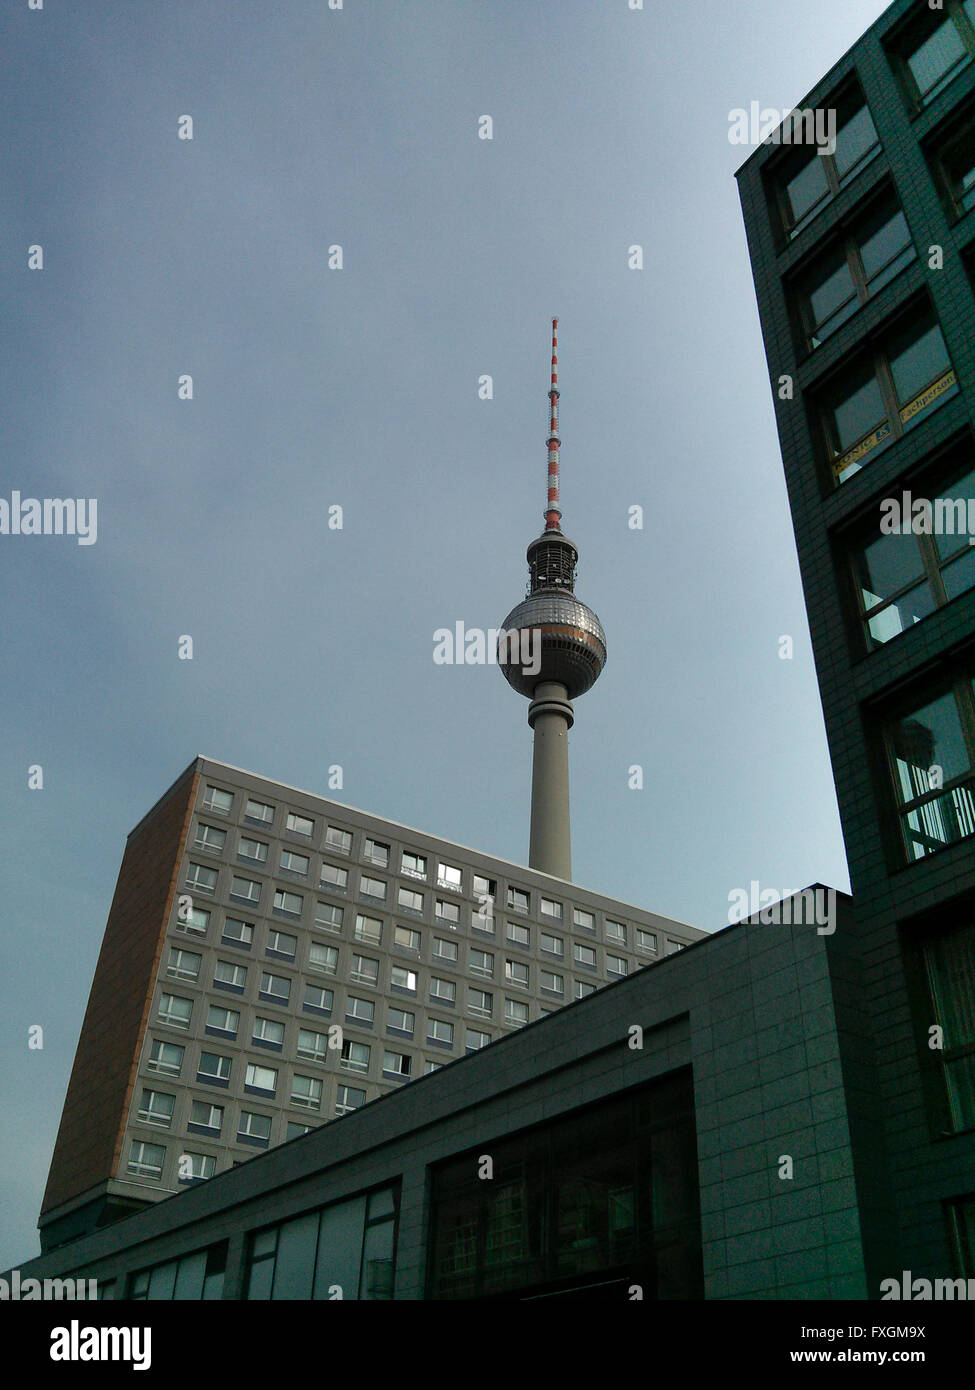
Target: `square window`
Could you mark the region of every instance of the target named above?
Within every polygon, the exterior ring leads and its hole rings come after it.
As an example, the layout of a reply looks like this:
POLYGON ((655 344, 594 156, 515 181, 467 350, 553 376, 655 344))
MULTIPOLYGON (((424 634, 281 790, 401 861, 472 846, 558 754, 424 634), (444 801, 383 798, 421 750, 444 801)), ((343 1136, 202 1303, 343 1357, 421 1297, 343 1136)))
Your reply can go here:
POLYGON ((383 1055, 383 1072, 399 1078, 408 1079, 411 1073, 411 1059, 409 1055, 391 1051, 385 1051, 383 1055))
POLYGON ((582 944, 576 943, 573 947, 573 957, 576 963, 594 969, 596 965, 596 954, 595 950, 582 944))
POLYGON ((238 1141, 266 1147, 270 1141, 271 1127, 271 1117, 244 1110, 241 1113, 238 1125, 237 1137, 238 1141))
POLYGON ((404 1011, 390 1006, 387 1010, 387 1027, 413 1036, 415 1028, 415 1015, 411 1012, 404 1011))
POLYGON ((268 930, 267 953, 292 960, 296 958, 297 937, 287 933, 272 928, 268 930))
POLYGON ((277 889, 274 894, 274 910, 292 917, 300 916, 303 908, 303 899, 301 895, 277 889))
POLYGON ((509 921, 506 925, 506 939, 510 943, 526 947, 530 947, 530 928, 509 921))
POLYGON ((547 991, 560 997, 564 996, 564 977, 559 974, 541 969, 540 976, 540 985, 542 989, 547 991))
POLYGON ((252 822, 256 822, 268 826, 272 824, 274 817, 274 807, 270 805, 254 799, 247 799, 245 810, 245 819, 252 822))
POLYGON ((367 860, 382 867, 387 867, 389 863, 390 846, 367 836, 365 842, 363 856, 367 860))
POLYGON ((273 1095, 276 1089, 277 1079, 278 1074, 276 1069, 265 1067, 252 1063, 247 1065, 245 1076, 245 1090, 258 1091, 273 1095))
POLYGON ((453 981, 442 979, 438 977, 431 977, 430 984, 430 999, 439 1002, 446 1002, 452 1004, 456 1002, 456 985, 453 981))
POLYGON ((427 860, 425 855, 404 851, 402 857, 401 872, 406 876, 425 879, 427 872, 427 860))
POLYGON ((269 972, 262 972, 259 992, 261 997, 271 1002, 275 1002, 283 1006, 287 1004, 290 997, 291 982, 289 978, 276 975, 269 972))
POLYGON ((214 971, 214 986, 242 993, 246 985, 247 975, 247 967, 230 961, 217 960, 214 971))
POLYGON ((456 963, 459 955, 457 942, 436 938, 434 942, 432 959, 456 963))
POLYGON ((295 813, 287 813, 286 827, 289 832, 306 837, 311 837, 314 830, 314 820, 295 813))
POLYGON ((529 985, 529 967, 527 963, 505 959, 505 978, 508 983, 518 985, 527 989, 529 985))
POLYGON ((561 921, 563 914, 563 907, 561 903, 545 897, 540 897, 540 913, 561 921))
POLYGON ((505 998, 504 1018, 506 1023, 522 1026, 529 1021, 529 1006, 526 1002, 505 998))
POLYGON ((178 899, 177 914, 177 929, 192 934, 205 935, 208 929, 211 916, 211 910, 193 906, 189 899, 178 899))
POLYGON ((417 975, 415 971, 400 966, 392 965, 390 973, 390 982, 393 987, 415 994, 417 989, 417 975))
POLYGON ((369 1045, 346 1039, 342 1043, 341 1061, 340 1065, 345 1069, 364 1073, 368 1071, 371 1052, 369 1045))
POLYGON ((185 1050, 184 1046, 155 1040, 151 1043, 149 1057, 147 1061, 147 1069, 169 1076, 179 1076, 185 1050))
POLYGON ((353 1021, 370 1025, 374 1022, 375 1006, 372 1000, 349 995, 347 1000, 346 1009, 346 1020, 353 1021))
POLYGON ((361 914, 357 914, 355 928, 355 935, 356 939, 369 942, 377 945, 381 943, 382 933, 382 920, 361 914))
POLYGON ((232 879, 230 897, 255 905, 260 902, 261 894, 261 883, 242 876, 234 875, 232 879))
POLYGON ((281 853, 280 866, 282 872, 295 874, 302 877, 307 876, 310 863, 310 859, 308 855, 297 853, 288 849, 283 849, 281 853))
POLYGON ((335 991, 314 985, 305 984, 303 1007, 310 1010, 326 1014, 330 1014, 333 1008, 335 991))
POLYGON ((189 1029, 192 1011, 192 1000, 163 992, 160 997, 158 1016, 160 1022, 183 1029, 189 1029))
POLYGON ((379 960, 357 954, 353 954, 351 966, 350 979, 372 985, 378 985, 379 960))
POLYGON ((208 895, 213 895, 216 890, 218 875, 217 870, 195 863, 191 862, 188 867, 185 883, 190 892, 208 895))
POLYGON ((232 1069, 232 1059, 228 1056, 201 1051, 197 1074, 197 1081, 207 1084, 228 1085, 232 1069))
POLYGON ((284 1024, 279 1021, 257 1016, 254 1020, 252 1034, 252 1042, 257 1045, 262 1045, 280 1050, 283 1046, 285 1034, 284 1024))
POLYGON ((636 941, 637 949, 652 954, 656 954, 658 949, 657 942, 657 937, 655 933, 641 929, 637 929, 636 936, 636 941))
POLYGON ((336 1115, 341 1115, 358 1108, 366 1102, 366 1092, 360 1089, 339 1083, 337 1090, 336 1115))
POLYGON ((179 1155, 178 1174, 178 1182, 183 1183, 193 1183, 206 1180, 213 1176, 216 1166, 215 1156, 186 1152, 179 1155))
POLYGON ((194 843, 194 849, 216 854, 222 854, 226 842, 227 830, 200 823, 197 827, 194 843))
POLYGON ((423 913, 423 896, 422 892, 403 887, 399 887, 397 895, 397 905, 399 910, 418 913, 423 913))
POLYGON ((323 861, 321 868, 321 886, 335 892, 347 892, 348 880, 348 871, 342 867, 333 865, 327 862, 323 861))
POLYGON ((194 981, 198 979, 202 963, 202 956, 198 953, 189 951, 179 947, 171 946, 167 968, 167 975, 176 978, 194 981))
POLYGON ((312 1061, 323 1063, 327 1060, 328 1044, 328 1035, 320 1032, 308 1029, 298 1029, 297 1056, 312 1061))
POLYGON ((428 1019, 428 1032, 427 1039, 429 1043, 437 1043, 452 1046, 454 1035, 454 1024, 443 1020, 428 1019))
POLYGON ((625 976, 628 972, 628 964, 625 958, 620 957, 607 953, 606 958, 606 968, 608 974, 616 976, 625 976))
POLYGON ((419 931, 396 925, 394 932, 394 944, 399 948, 413 952, 419 953, 420 947, 420 935, 419 931))
POLYGON ((332 826, 326 828, 325 845, 331 850, 347 855, 351 852, 352 842, 352 836, 351 832, 332 826))
POLYGON ((462 892, 462 873, 461 869, 439 861, 437 881, 439 887, 458 893, 462 892))
POLYGON ((162 1127, 169 1127, 172 1120, 175 1103, 175 1095, 156 1091, 149 1089, 143 1089, 138 1112, 138 1119, 144 1123, 158 1125, 162 1127))
POLYGON ((525 891, 509 885, 507 892, 507 905, 509 910, 514 910, 528 913, 529 909, 529 893, 525 891))
POLYGON ((236 1038, 239 1026, 240 1016, 239 1011, 212 1004, 209 1007, 205 1026, 207 1032, 221 1034, 236 1038))
POLYGON ((228 916, 225 920, 222 933, 222 940, 229 944, 237 945, 244 948, 248 948, 252 945, 255 924, 228 916))
POLYGON ((157 1179, 161 1177, 166 1150, 164 1146, 133 1139, 131 1144, 127 1170, 128 1174, 144 1178, 157 1179))
POLYGON ((470 951, 469 966, 471 973, 487 977, 493 977, 494 967, 494 957, 491 953, 472 947, 470 951))
POLYGON ((192 1100, 188 1127, 194 1132, 200 1132, 205 1131, 215 1136, 219 1136, 222 1128, 224 1110, 222 1106, 214 1105, 207 1101, 192 1100))
POLYGON ((595 915, 591 912, 578 908, 573 908, 573 919, 574 925, 580 928, 591 932, 595 932, 595 915))
POLYGON ((490 1034, 468 1027, 465 1031, 465 1048, 467 1052, 473 1052, 488 1045, 491 1040, 490 1034))
POLYGON ((318 901, 316 904, 314 924, 316 928, 328 931, 340 931, 343 920, 343 908, 318 901))
POLYGON ((202 804, 204 810, 224 815, 229 815, 233 804, 233 796, 231 792, 211 786, 207 786, 204 800, 202 804))
POLYGON ((315 1110, 320 1109, 323 1090, 323 1084, 321 1079, 296 1074, 293 1078, 290 1103, 294 1106, 315 1110))
POLYGON ((561 958, 564 956, 564 942, 562 938, 543 932, 540 935, 540 948, 542 952, 561 958))
POLYGON ((266 864, 268 857, 269 847, 267 843, 255 840, 249 837, 241 836, 238 843, 238 858, 247 860, 257 864, 266 864))
POLYGON ((308 969, 334 975, 337 970, 339 952, 337 947, 317 942, 311 942, 309 949, 309 956, 308 969))
POLYGON ((468 1009, 470 1013, 485 1017, 491 1017, 493 1013, 493 994, 479 989, 468 987, 468 1009))
POLYGON ((452 924, 458 924, 460 920, 460 908, 459 904, 440 898, 436 898, 435 909, 437 918, 452 924))
POLYGON ((360 875, 360 895, 385 902, 387 886, 385 882, 365 875, 360 875))

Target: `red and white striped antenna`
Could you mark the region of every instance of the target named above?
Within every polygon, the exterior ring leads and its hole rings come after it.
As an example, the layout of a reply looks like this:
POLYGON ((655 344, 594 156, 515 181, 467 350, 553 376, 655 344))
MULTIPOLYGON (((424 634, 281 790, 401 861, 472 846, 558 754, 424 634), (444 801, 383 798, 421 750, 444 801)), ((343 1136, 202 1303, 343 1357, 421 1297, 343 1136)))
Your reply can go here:
POLYGON ((560 523, 562 513, 559 507, 559 452, 560 440, 558 430, 558 402, 559 396, 558 381, 557 332, 558 318, 552 318, 552 346, 550 400, 550 434, 547 441, 548 450, 547 505, 545 513, 545 531, 561 532, 560 523))

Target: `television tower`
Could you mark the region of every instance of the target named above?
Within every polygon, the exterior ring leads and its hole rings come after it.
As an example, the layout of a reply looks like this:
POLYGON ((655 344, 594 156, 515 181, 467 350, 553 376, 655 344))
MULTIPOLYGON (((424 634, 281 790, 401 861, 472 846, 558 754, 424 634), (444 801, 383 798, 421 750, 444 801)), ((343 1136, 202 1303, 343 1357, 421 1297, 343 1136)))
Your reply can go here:
POLYGON ((547 493, 544 531, 527 548, 529 579, 527 598, 508 614, 499 643, 498 662, 511 687, 531 700, 527 718, 534 735, 529 866, 565 880, 571 879, 568 755, 568 731, 574 721, 573 699, 591 689, 607 661, 605 634, 596 614, 574 595, 578 550, 560 529, 559 472, 557 317, 552 320, 552 348, 547 493), (517 649, 511 634, 520 633, 517 649))

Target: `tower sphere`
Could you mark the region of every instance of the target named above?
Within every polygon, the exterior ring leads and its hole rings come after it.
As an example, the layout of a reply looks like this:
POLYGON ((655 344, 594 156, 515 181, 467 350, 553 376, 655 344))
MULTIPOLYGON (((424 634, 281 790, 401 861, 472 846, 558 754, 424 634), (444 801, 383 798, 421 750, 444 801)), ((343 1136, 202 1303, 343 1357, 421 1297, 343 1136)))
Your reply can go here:
POLYGON ((525 633, 516 647, 513 641, 499 641, 499 665, 510 685, 522 695, 532 698, 538 685, 544 682, 557 682, 565 686, 568 700, 572 700, 590 689, 600 674, 606 661, 606 641, 603 628, 595 612, 571 593, 552 588, 534 592, 510 612, 503 625, 506 632, 525 633), (539 640, 541 644, 540 661, 537 652, 539 640))

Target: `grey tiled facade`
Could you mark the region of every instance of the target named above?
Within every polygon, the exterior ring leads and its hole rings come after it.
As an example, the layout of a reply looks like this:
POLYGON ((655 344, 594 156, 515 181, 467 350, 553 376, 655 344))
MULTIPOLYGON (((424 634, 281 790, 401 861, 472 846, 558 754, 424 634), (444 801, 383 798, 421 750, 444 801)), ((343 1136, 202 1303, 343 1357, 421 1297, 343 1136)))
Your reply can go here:
MULTIPOLYGON (((154 1201, 355 1108, 702 937, 697 929, 328 800, 201 758, 192 767, 196 788, 175 876, 114 1171, 104 1174, 103 1194, 117 1202, 154 1201)), ((77 1234, 95 1208, 90 1190, 45 1212, 46 1239, 77 1234)))

